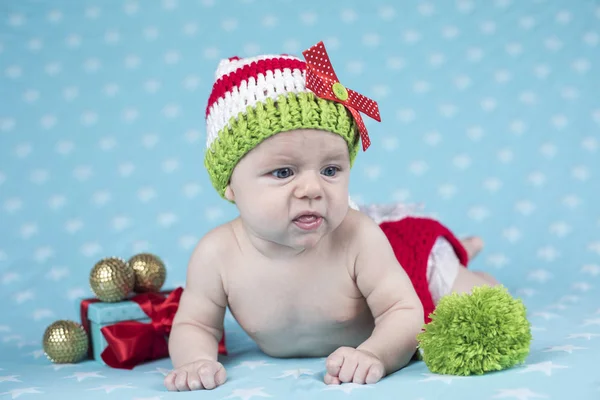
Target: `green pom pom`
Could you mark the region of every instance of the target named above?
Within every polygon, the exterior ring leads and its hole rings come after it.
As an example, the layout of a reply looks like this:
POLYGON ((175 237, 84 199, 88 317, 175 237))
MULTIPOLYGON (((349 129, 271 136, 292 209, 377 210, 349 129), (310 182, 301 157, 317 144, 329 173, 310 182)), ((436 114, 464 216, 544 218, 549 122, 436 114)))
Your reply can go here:
POLYGON ((453 375, 479 375, 492 371, 502 370, 523 363, 529 353, 529 347, 532 338, 530 324, 526 317, 526 309, 521 300, 513 298, 505 287, 499 285, 494 287, 484 286, 474 288, 471 294, 460 294, 456 293, 443 297, 431 315, 431 320, 417 337, 424 362, 433 373, 453 375))

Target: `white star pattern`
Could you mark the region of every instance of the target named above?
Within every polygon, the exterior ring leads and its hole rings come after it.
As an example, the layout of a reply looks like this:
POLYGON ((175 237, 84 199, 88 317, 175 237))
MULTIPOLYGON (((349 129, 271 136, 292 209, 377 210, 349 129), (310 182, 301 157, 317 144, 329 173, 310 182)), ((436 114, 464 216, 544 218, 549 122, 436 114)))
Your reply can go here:
POLYGON ((554 319, 559 317, 559 315, 553 313, 545 312, 536 312, 531 315, 536 316, 538 316, 546 320, 549 320, 554 319))
POLYGON ((503 235, 509 242, 513 243, 517 242, 521 239, 522 235, 520 230, 518 228, 514 227, 509 227, 503 231, 503 235))
POLYGON ((554 247, 550 246, 546 246, 538 250, 537 254, 539 258, 540 258, 548 262, 552 262, 553 261, 561 255, 558 252, 554 247))
POLYGON ((99 371, 95 372, 76 372, 71 375, 63 377, 66 378, 76 378, 78 382, 80 382, 88 378, 105 378, 105 376, 101 376, 99 371))
POLYGON ((581 202, 580 198, 578 196, 574 195, 569 195, 563 198, 563 203, 568 207, 573 209, 578 207, 581 202))
POLYGON ((545 375, 550 376, 552 375, 553 369, 565 369, 570 367, 562 365, 555 364, 551 361, 545 361, 547 362, 542 362, 534 364, 527 364, 523 369, 519 371, 520 373, 537 372, 543 372, 545 375))
POLYGON ((165 376, 169 374, 171 370, 163 368, 158 367, 155 369, 156 370, 144 372, 147 374, 153 374, 157 373, 162 375, 165 376))
POLYGON ((544 327, 540 327, 535 325, 531 325, 531 329, 532 333, 534 331, 545 331, 548 330, 544 327))
POLYGON ((567 336, 567 339, 584 338, 588 340, 592 340, 591 339, 596 337, 600 337, 600 334, 592 333, 579 333, 575 334, 571 334, 567 336))
POLYGON ((538 393, 532 391, 532 390, 525 388, 520 388, 518 389, 505 389, 499 390, 499 393, 492 397, 495 398, 505 398, 523 400, 528 400, 540 398, 540 399, 547 398, 549 396, 538 393))
POLYGON ((599 265, 591 264, 587 264, 582 267, 580 271, 583 273, 588 274, 593 276, 597 276, 600 275, 600 267, 599 265))
POLYGON ((285 370, 281 375, 276 377, 277 379, 281 378, 292 377, 296 379, 297 379, 301 376, 306 375, 310 376, 314 374, 310 369, 297 369, 293 370, 285 370))
POLYGON ((532 212, 536 210, 536 205, 533 203, 529 201, 523 200, 525 201, 520 201, 515 205, 515 209, 522 214, 526 216, 532 214, 532 212))
POLYGON ((489 178, 484 181, 484 187, 491 192, 496 192, 502 187, 502 183, 499 179, 495 178, 489 178))
POLYGON ((588 250, 589 250, 596 253, 596 254, 600 255, 600 241, 596 241, 598 242, 592 242, 588 244, 588 250))
POLYGON ((246 367, 250 369, 251 370, 253 370, 259 367, 269 366, 276 365, 274 364, 268 363, 263 360, 259 360, 261 361, 244 361, 235 367, 238 368, 242 368, 246 367))
POLYGON ((351 394, 354 390, 358 390, 371 389, 374 387, 372 385, 368 385, 355 383, 341 383, 343 384, 335 385, 326 385, 328 386, 322 390, 327 391, 341 391, 347 394, 351 394))
POLYGON ((493 254, 489 256, 488 256, 486 260, 486 263, 495 267, 496 268, 502 268, 507 265, 510 261, 506 255, 504 254, 493 254))
POLYGON ((519 295, 524 296, 530 297, 537 293, 538 292, 534 289, 530 288, 520 288, 522 289, 518 289, 517 292, 519 295))
POLYGON ((463 377, 450 375, 432 374, 426 373, 428 374, 421 374, 427 378, 419 380, 421 382, 439 381, 443 382, 447 384, 451 384, 453 380, 461 379, 465 378, 463 377))
POLYGON ((538 282, 543 283, 547 282, 548 280, 552 278, 552 274, 547 270, 541 269, 540 269, 532 271, 529 275, 529 279, 534 280, 538 282))
POLYGON ((584 326, 596 325, 600 326, 600 318, 597 318, 593 319, 588 319, 584 320, 583 325, 584 326))
POLYGON ((43 391, 39 391, 38 388, 32 387, 28 388, 18 389, 15 389, 5 392, 0 393, 0 395, 10 395, 11 399, 15 399, 20 398, 20 396, 27 394, 40 394, 44 393, 43 391))
POLYGON ((13 334, 15 335, 9 335, 4 337, 2 341, 6 343, 7 342, 23 340, 21 339, 23 338, 19 335, 13 334))
POLYGON ((568 309, 568 306, 567 306, 563 304, 559 303, 560 304, 553 304, 547 307, 551 309, 564 310, 568 309))
POLYGON ((86 389, 92 391, 100 390, 104 390, 106 394, 108 394, 118 389, 135 389, 137 388, 128 384, 122 384, 120 385, 104 385, 99 387, 86 389))
POLYGON ((256 387, 258 388, 244 389, 236 389, 228 396, 224 397, 224 399, 233 399, 238 398, 242 400, 249 400, 255 397, 274 397, 269 394, 263 391, 264 387, 256 387))
POLYGON ((161 400, 161 397, 159 396, 155 396, 151 397, 133 397, 132 400, 161 400))
POLYGON ((574 283, 570 286, 575 290, 577 290, 583 292, 587 292, 593 288, 594 287, 586 282, 577 282, 575 283, 574 283))
POLYGON ((544 352, 551 352, 562 351, 566 352, 570 354, 575 350, 584 350, 588 348, 571 345, 564 345, 562 346, 554 346, 547 348, 549 349, 544 350, 544 352))
POLYGON ((56 371, 66 368, 78 367, 77 366, 79 365, 75 364, 70 364, 66 363, 68 364, 52 364, 47 367, 50 368, 56 371))
POLYGON ((37 350, 30 352, 25 355, 28 355, 33 356, 34 359, 37 359, 43 356, 44 356, 44 350, 37 350))
POLYGON ((17 379, 16 378, 20 375, 13 375, 9 376, 0 376, 0 382, 22 382, 21 380, 17 379))
POLYGON ((580 297, 575 295, 567 295, 562 297, 561 297, 560 301, 568 302, 573 303, 578 303, 580 299, 580 297))
POLYGON ((598 142, 595 138, 591 137, 586 137, 581 141, 582 148, 590 152, 595 152, 598 148, 598 142))

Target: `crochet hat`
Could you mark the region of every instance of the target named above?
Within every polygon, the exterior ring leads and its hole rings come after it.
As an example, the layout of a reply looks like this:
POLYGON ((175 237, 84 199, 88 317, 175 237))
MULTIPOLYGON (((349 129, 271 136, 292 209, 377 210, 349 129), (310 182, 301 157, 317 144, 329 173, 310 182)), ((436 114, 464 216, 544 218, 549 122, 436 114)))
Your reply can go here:
POLYGON ((358 110, 363 111, 379 121, 379 113, 375 102, 345 87, 338 82, 322 42, 303 52, 307 61, 288 55, 263 55, 247 58, 233 57, 221 60, 215 74, 215 80, 206 109, 207 139, 204 163, 214 187, 223 198, 233 170, 242 157, 266 139, 278 133, 304 128, 319 129, 340 135, 347 142, 352 166, 357 153, 360 133, 363 140, 363 150, 368 146, 368 138, 358 110))

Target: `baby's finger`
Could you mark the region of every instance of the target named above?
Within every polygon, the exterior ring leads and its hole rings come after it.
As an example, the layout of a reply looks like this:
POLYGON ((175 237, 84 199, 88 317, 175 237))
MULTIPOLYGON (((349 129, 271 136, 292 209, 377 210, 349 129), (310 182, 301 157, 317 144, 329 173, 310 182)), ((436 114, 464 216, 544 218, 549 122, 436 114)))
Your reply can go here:
POLYGON ((222 364, 218 364, 219 367, 215 375, 215 385, 218 386, 224 384, 227 379, 227 374, 225 369, 222 364))
POLYGON ((198 390, 203 389, 203 388, 200 375, 199 375, 198 371, 191 371, 186 375, 188 376, 187 383, 190 390, 198 390))
POLYGON ((179 372, 178 373, 175 379, 175 386, 178 391, 188 391, 190 390, 187 382, 187 371, 183 370, 179 372))
POLYGON ((164 384, 168 391, 176 391, 177 389, 175 385, 176 372, 172 371, 164 378, 164 384))
POLYGON ((209 389, 210 390, 216 387, 215 379, 216 369, 213 364, 204 364, 198 369, 198 373, 205 389, 209 389))
POLYGON ((330 385, 337 385, 341 384, 341 382, 338 378, 326 373, 324 377, 324 383, 330 385))
POLYGON ((344 362, 341 368, 338 376, 341 382, 347 383, 348 382, 352 382, 355 371, 358 365, 358 360, 356 356, 344 357, 344 362))
POLYGON ((327 358, 326 363, 326 367, 327 373, 334 377, 337 377, 344 362, 344 358, 342 354, 337 354, 334 352, 327 358))
POLYGON ((367 375, 372 364, 363 362, 364 363, 359 363, 354 374, 354 376, 352 382, 354 383, 361 384, 365 384, 367 375))
POLYGON ((370 367, 366 377, 365 383, 368 384, 373 384, 377 382, 383 377, 384 373, 384 369, 382 365, 378 364, 375 364, 370 367))

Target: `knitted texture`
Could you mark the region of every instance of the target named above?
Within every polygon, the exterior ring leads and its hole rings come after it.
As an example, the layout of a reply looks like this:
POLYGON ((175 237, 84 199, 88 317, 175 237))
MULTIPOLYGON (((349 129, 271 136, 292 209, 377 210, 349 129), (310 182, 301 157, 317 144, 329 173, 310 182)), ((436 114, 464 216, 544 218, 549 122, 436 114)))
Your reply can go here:
POLYGON ((212 185, 223 198, 232 173, 238 162, 250 151, 266 139, 278 133, 299 129, 318 129, 340 135, 347 142, 352 167, 357 153, 360 140, 356 123, 350 112, 340 103, 319 98, 305 87, 306 71, 305 62, 293 56, 281 55, 264 55, 245 59, 234 57, 221 61, 215 75, 215 80, 206 110, 207 136, 207 147, 204 160, 212 185))
POLYGON ((524 363, 530 351, 531 336, 531 326, 526 316, 527 312, 524 303, 519 299, 513 298, 506 288, 502 286, 491 287, 484 285, 473 289, 472 293, 453 293, 442 298, 432 316, 432 320, 417 337, 424 361, 432 373, 451 375, 479 375, 489 372, 498 371, 524 363))
POLYGON ((215 141, 205 155, 205 165, 213 185, 220 195, 223 196, 234 168, 242 157, 264 140, 278 133, 304 128, 322 129, 339 135, 347 141, 350 158, 350 165, 353 165, 358 149, 359 143, 354 120, 343 105, 319 98, 311 93, 282 95, 275 101, 269 98, 263 103, 257 103, 256 108, 248 107, 245 114, 240 113, 236 119, 232 117, 229 125, 218 133, 219 139, 215 141))
POLYGON ((427 264, 429 255, 438 237, 443 237, 451 244, 461 264, 466 267, 468 263, 468 254, 458 239, 453 235, 451 231, 437 221, 429 218, 421 217, 408 217, 395 221, 386 221, 379 225, 387 237, 399 262, 409 277, 423 306, 425 323, 429 323, 431 319, 430 314, 434 311, 435 307, 429 288, 427 277, 427 264))

